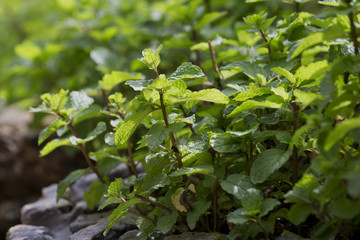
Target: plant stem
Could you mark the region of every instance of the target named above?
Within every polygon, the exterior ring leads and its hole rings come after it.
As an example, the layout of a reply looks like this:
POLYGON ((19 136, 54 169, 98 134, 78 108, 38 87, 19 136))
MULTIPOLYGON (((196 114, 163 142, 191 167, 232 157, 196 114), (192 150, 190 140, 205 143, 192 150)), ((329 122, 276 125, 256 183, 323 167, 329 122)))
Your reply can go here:
POLYGON ((249 145, 249 162, 248 171, 248 175, 250 175, 252 165, 253 159, 253 139, 252 134, 250 134, 249 145))
MULTIPOLYGON (((133 159, 133 155, 131 147, 131 142, 129 138, 127 141, 128 159, 129 157, 128 162, 127 164, 129 172, 133 173, 136 177, 137 179, 138 175, 138 174, 136 166, 133 159)), ((112 112, 111 111, 106 91, 103 88, 101 91, 105 106, 108 112, 112 112)), ((119 109, 119 114, 122 120, 125 120, 125 114, 121 111, 119 109)), ((109 116, 109 119, 111 120, 114 118, 111 116, 109 116)))
MULTIPOLYGON (((188 117, 188 116, 183 106, 182 105, 181 103, 180 106, 180 107, 182 111, 185 118, 188 117)), ((193 125, 189 123, 187 124, 192 133, 195 134, 195 132, 192 126, 193 125)))
POLYGON ((264 234, 265 234, 266 239, 268 239, 269 238, 268 233, 261 222, 261 219, 260 221, 257 217, 256 220, 256 221, 259 225, 261 229, 262 229, 264 234))
POLYGON ((272 52, 270 44, 267 39, 264 33, 260 28, 259 30, 261 35, 263 39, 266 44, 268 49, 269 61, 271 61, 271 54, 272 52))
MULTIPOLYGON (((173 133, 171 131, 169 134, 172 145, 172 150, 175 152, 176 160, 178 164, 178 168, 180 168, 182 167, 182 163, 179 149, 178 149, 175 137, 173 133)), ((162 112, 165 124, 165 127, 168 128, 169 126, 168 118, 167 115, 166 111, 166 107, 164 103, 164 101, 163 92, 159 92, 160 98, 160 108, 162 112)))
MULTIPOLYGON (((359 44, 357 38, 356 27, 354 21, 354 12, 352 11, 348 13, 348 17, 350 22, 351 36, 352 41, 354 45, 354 49, 355 55, 358 55, 359 53, 359 44)), ((345 0, 346 3, 350 6, 351 6, 351 0, 345 0)), ((360 81, 360 72, 358 72, 358 75, 360 81)))
POLYGON ((296 1, 295 2, 295 9, 296 13, 300 13, 300 3, 296 1))
POLYGON ((212 45, 211 41, 208 41, 209 50, 211 55, 212 63, 214 74, 215 81, 217 85, 217 87, 221 90, 223 90, 222 81, 224 81, 224 77, 223 76, 219 70, 218 66, 216 62, 216 58, 214 49, 212 45))
MULTIPOLYGON (((77 145, 86 160, 87 163, 92 170, 96 175, 100 181, 101 183, 105 184, 105 182, 102 177, 99 173, 96 167, 93 163, 89 157, 88 153, 87 153, 83 144, 79 143, 77 145)), ((77 133, 72 125, 72 119, 68 125, 68 126, 73 135, 78 138, 78 134, 77 133)))
MULTIPOLYGON (((137 211, 136 209, 132 207, 128 207, 129 211, 135 215, 136 215, 143 218, 148 220, 154 223, 155 223, 155 220, 137 211)), ((127 201, 124 198, 120 197, 119 198, 120 200, 125 203, 127 201)))
POLYGON ((218 193, 218 189, 219 181, 217 177, 216 180, 213 186, 213 200, 212 198, 213 202, 213 231, 217 231, 217 205, 218 193))
MULTIPOLYGON (((292 157, 293 162, 292 163, 293 177, 292 181, 294 186, 298 179, 298 150, 296 146, 294 146, 292 157)), ((297 131, 298 127, 298 115, 299 109, 295 101, 295 97, 293 93, 292 99, 292 103, 293 119, 293 134, 297 131)))
MULTIPOLYGON (((192 29, 191 33, 192 35, 192 39, 196 44, 198 41, 198 35, 197 31, 194 27, 192 23, 192 29)), ((195 50, 196 58, 196 65, 200 67, 201 67, 201 57, 200 50, 195 50)))
POLYGON ((146 198, 140 195, 136 194, 135 193, 135 197, 136 197, 142 200, 142 201, 151 203, 153 205, 158 206, 158 207, 163 209, 170 213, 170 215, 173 211, 173 210, 163 205, 152 200, 148 198, 146 198))

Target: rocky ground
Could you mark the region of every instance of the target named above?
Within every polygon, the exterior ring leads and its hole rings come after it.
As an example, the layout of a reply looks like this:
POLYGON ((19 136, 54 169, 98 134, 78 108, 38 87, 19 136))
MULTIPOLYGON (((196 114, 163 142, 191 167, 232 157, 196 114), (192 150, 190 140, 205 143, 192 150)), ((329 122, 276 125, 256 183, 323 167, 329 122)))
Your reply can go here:
POLYGON ((41 189, 45 186, 59 181, 64 178, 67 174, 73 170, 84 166, 84 162, 80 155, 69 155, 60 150, 56 151, 45 158, 39 158, 39 148, 37 141, 38 133, 31 130, 29 126, 33 120, 33 115, 27 111, 21 110, 15 107, 0 108, 0 239, 5 239, 5 233, 13 225, 20 223, 20 210, 23 205, 34 201, 41 196, 41 189))

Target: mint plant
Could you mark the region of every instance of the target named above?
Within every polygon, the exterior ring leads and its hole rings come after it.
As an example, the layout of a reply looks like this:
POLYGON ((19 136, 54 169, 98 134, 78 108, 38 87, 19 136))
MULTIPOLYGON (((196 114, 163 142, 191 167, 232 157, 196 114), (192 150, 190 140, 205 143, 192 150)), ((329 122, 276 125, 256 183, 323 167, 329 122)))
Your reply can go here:
POLYGON ((32 111, 55 114, 56 120, 40 133, 39 140, 40 145, 56 131, 58 137, 46 143, 40 155, 46 155, 58 147, 66 145, 77 147, 90 167, 73 172, 58 185, 58 199, 70 185, 83 175, 94 172, 98 177, 84 196, 90 208, 101 210, 109 206, 116 206, 108 220, 105 236, 117 220, 126 214, 133 214, 138 228, 143 232, 139 239, 165 234, 177 234, 189 231, 218 232, 222 239, 272 239, 282 236, 318 239, 352 239, 357 235, 360 218, 359 189, 359 100, 360 62, 358 37, 359 3, 355 1, 320 1, 321 7, 319 14, 302 11, 306 6, 302 1, 295 1, 286 6, 294 8, 296 12, 275 15, 268 11, 244 16, 232 35, 201 37, 202 29, 221 26, 225 12, 213 12, 209 6, 196 1, 190 5, 191 14, 178 15, 175 11, 185 12, 184 3, 170 3, 163 8, 174 14, 168 19, 169 25, 175 19, 188 24, 193 37, 190 41, 185 41, 181 46, 194 53, 195 58, 191 57, 178 65, 171 65, 171 50, 175 41, 168 39, 155 50, 145 49, 133 65, 136 70, 150 70, 149 77, 136 73, 105 70, 101 81, 86 94, 85 90, 42 95, 42 105, 32 111), (118 178, 110 182, 107 176, 109 170, 123 162, 133 175, 127 179, 118 178), (85 120, 94 128, 88 135, 80 136, 77 130, 85 120))

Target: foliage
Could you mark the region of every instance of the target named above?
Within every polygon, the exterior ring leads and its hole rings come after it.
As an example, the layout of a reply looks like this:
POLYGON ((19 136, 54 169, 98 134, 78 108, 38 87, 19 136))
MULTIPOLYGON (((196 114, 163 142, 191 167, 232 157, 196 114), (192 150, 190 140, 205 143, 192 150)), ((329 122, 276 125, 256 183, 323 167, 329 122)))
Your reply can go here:
MULTIPOLYGON (((70 13, 79 10, 78 18, 91 25, 86 37, 105 45, 99 48, 89 47, 90 55, 104 76, 98 83, 80 91, 61 90, 54 94, 46 93, 41 96, 42 104, 32 111, 55 114, 56 119, 39 135, 39 143, 47 142, 40 154, 46 155, 56 148, 67 145, 79 148, 90 168, 73 172, 59 184, 58 200, 70 184, 89 171, 97 173, 98 179, 84 195, 90 208, 95 207, 107 188, 106 199, 99 206, 100 210, 111 204, 119 204, 109 218, 106 233, 121 216, 132 212, 144 238, 155 231, 179 233, 185 231, 217 231, 229 239, 274 238, 288 235, 313 239, 354 238, 359 232, 360 215, 359 108, 360 58, 358 44, 359 2, 320 1, 321 7, 313 9, 313 1, 261 2, 255 1, 239 4, 235 1, 133 1, 133 5, 122 1, 121 11, 134 11, 133 15, 119 15, 114 22, 119 25, 109 26, 110 20, 92 21, 92 9, 98 4, 104 7, 103 19, 112 19, 111 10, 97 0, 77 5, 74 1, 64 1, 64 9, 70 13), (122 162, 126 163, 133 176, 125 181, 119 178, 110 183, 107 174, 112 167, 122 162), (150 43, 154 36, 148 31, 151 24, 165 26, 163 35, 155 31, 162 44, 150 43), (93 128, 81 137, 78 132, 84 122, 94 123, 93 128), (127 57, 118 56, 119 62, 115 63, 105 57, 117 50, 127 57), (142 51, 136 49, 143 44, 153 46, 142 51), (56 132, 59 138, 47 141, 56 132), (138 172, 139 163, 144 168, 144 172, 138 172), (177 53, 177 49, 181 49, 190 54, 177 53), (269 5, 279 5, 260 12, 269 5), (236 12, 240 4, 245 10, 236 12), (141 70, 145 75, 132 73, 141 70)), ((21 49, 34 48, 33 43, 25 42, 17 47, 18 53, 29 60, 38 57, 40 50, 26 51, 21 49)))

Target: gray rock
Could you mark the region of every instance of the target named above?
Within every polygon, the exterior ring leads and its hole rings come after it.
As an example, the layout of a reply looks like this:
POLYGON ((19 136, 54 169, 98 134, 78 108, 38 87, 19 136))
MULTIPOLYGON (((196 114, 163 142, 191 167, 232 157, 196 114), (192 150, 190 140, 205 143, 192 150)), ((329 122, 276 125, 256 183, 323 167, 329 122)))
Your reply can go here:
POLYGON ((78 231, 72 235, 71 235, 69 239, 72 240, 96 240, 105 239, 109 240, 111 239, 115 239, 117 240, 121 235, 130 230, 132 230, 136 228, 136 226, 132 217, 128 214, 118 220, 114 225, 106 237, 104 239, 103 233, 106 229, 107 225, 107 218, 103 219, 97 223, 93 225, 90 225, 78 231))
POLYGON ((132 240, 141 235, 142 233, 142 231, 135 229, 133 230, 128 231, 121 236, 120 236, 119 240, 132 240))
POLYGON ((73 234, 74 233, 78 231, 91 225, 97 224, 98 223, 105 219, 107 219, 111 212, 99 212, 101 213, 87 214, 79 215, 76 220, 71 223, 70 226, 70 230, 73 234))
POLYGON ((41 226, 21 225, 17 225, 9 229, 6 236, 6 240, 54 240, 54 239, 49 229, 45 227, 41 226))
POLYGON ((165 240, 212 240, 217 239, 217 237, 221 234, 217 233, 213 233, 191 232, 186 232, 179 235, 166 236, 164 239, 165 240))

